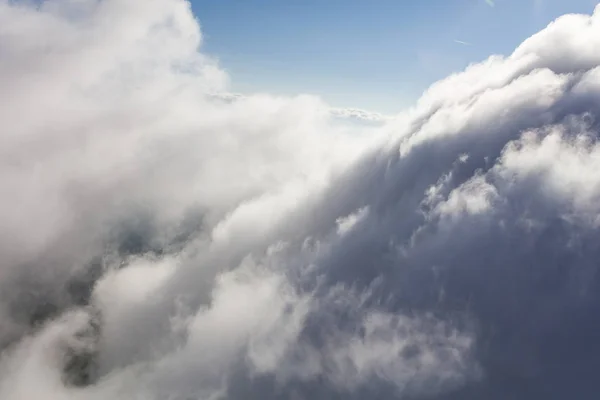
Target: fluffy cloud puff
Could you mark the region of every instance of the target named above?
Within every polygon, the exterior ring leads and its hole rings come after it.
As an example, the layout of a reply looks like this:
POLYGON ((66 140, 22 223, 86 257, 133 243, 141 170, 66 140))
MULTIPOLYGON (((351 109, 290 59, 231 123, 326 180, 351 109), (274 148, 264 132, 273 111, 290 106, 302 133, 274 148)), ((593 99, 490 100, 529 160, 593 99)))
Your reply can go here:
POLYGON ((600 181, 595 177, 600 158, 598 141, 600 94, 600 13, 564 16, 524 42, 510 57, 493 57, 431 86, 414 107, 381 126, 341 123, 318 98, 256 95, 225 102, 213 93, 227 93, 228 77, 210 57, 199 52, 202 36, 187 2, 179 0, 55 0, 39 3, 0 1, 0 85, 1 156, 0 239, 0 398, 96 399, 343 398, 528 399, 596 398, 596 371, 600 358, 594 338, 600 333, 597 271, 600 181))

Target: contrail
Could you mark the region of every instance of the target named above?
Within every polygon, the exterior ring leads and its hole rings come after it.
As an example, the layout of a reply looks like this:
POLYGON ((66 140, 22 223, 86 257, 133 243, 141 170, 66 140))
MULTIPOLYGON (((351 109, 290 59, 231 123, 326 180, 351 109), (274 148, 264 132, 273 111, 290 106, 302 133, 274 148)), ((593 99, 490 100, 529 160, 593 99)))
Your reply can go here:
POLYGON ((468 46, 473 45, 470 43, 465 41, 457 40, 455 38, 454 42, 460 44, 468 46))
POLYGON ((495 7, 495 4, 493 0, 485 0, 485 1, 489 6, 494 7, 495 7))

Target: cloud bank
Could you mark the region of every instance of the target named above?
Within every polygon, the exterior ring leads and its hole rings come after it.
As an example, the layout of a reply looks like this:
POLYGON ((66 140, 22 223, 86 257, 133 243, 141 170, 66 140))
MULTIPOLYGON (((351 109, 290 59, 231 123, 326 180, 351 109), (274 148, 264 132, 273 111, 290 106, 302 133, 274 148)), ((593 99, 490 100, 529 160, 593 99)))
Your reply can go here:
POLYGON ((251 95, 224 102, 213 93, 229 93, 228 77, 215 60, 201 51, 202 35, 186 1, 178 0, 53 0, 38 2, 0 0, 0 187, 0 398, 5 399, 324 399, 596 399, 600 353, 595 342, 600 333, 598 288, 600 167, 600 7, 591 15, 565 15, 526 41, 507 57, 494 56, 432 85, 413 108, 379 124, 347 123, 318 98, 251 95))

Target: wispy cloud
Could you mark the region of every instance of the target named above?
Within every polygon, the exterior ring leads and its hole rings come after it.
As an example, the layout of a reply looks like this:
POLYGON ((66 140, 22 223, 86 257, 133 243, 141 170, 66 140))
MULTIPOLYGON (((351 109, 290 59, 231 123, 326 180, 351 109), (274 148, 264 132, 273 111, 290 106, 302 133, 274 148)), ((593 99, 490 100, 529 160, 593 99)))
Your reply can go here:
POLYGON ((485 0, 486 3, 491 7, 495 7, 495 2, 492 0, 485 0))
POLYGON ((455 39, 454 42, 460 44, 468 46, 473 45, 469 42, 468 42, 460 40, 455 39))

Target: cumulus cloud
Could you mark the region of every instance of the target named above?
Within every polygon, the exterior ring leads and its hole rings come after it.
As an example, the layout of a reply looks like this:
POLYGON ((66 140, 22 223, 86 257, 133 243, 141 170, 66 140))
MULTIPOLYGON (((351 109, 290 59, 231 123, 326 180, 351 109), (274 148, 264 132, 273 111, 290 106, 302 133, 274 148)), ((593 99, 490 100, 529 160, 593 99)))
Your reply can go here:
POLYGON ((201 399, 338 398, 531 399, 596 398, 598 311, 598 197, 600 74, 600 7, 591 15, 566 15, 524 42, 508 57, 495 56, 432 85, 412 109, 374 124, 348 123, 346 116, 364 113, 334 111, 317 97, 227 96, 229 77, 211 57, 201 52, 202 35, 188 3, 182 0, 51 0, 43 2, 0 1, 0 98, 0 185, 0 252, 0 399, 201 399))
MULTIPOLYGON (((348 108, 330 107, 329 110, 330 114, 340 120, 348 120, 354 122, 358 122, 366 124, 379 125, 384 123, 392 119, 392 117, 384 115, 383 114, 355 108, 348 108)), ((227 103, 232 103, 243 99, 247 97, 240 93, 222 92, 216 92, 211 94, 211 98, 227 103)))

